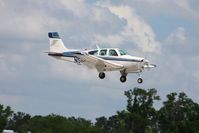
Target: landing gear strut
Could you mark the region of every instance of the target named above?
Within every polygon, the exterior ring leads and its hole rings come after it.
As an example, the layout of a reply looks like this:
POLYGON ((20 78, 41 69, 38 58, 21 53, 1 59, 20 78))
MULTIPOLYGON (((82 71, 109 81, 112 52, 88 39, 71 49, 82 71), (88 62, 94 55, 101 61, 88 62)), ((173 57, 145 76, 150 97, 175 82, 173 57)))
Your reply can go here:
POLYGON ((104 72, 100 72, 99 75, 99 76, 100 79, 104 79, 105 77, 105 73, 104 72))
POLYGON ((143 80, 142 78, 138 78, 137 82, 140 84, 144 81, 143 80))
POLYGON ((126 76, 121 76, 120 79, 120 80, 123 84, 126 80, 126 76))
POLYGON ((126 77, 127 75, 126 70, 122 70, 121 72, 120 70, 121 75, 120 80, 122 83, 126 82, 127 78, 126 77))

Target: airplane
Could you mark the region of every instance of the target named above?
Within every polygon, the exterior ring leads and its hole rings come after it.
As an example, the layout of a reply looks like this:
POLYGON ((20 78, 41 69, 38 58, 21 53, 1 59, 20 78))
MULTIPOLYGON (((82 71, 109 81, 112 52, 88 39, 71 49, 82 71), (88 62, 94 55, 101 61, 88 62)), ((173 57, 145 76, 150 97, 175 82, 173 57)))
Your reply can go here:
POLYGON ((88 49, 83 50, 79 50, 71 49, 66 48, 63 42, 58 33, 59 32, 49 32, 48 34, 50 46, 50 51, 46 52, 48 55, 57 59, 71 62, 75 63, 79 65, 83 64, 87 66, 88 68, 92 68, 96 69, 99 73, 99 78, 104 80, 105 76, 105 72, 110 71, 119 71, 121 75, 120 80, 123 84, 127 79, 127 75, 130 73, 136 73, 140 76, 137 80, 137 82, 141 84, 143 80, 140 75, 143 70, 153 68, 157 66, 154 64, 150 64, 149 61, 144 58, 128 55, 125 51, 118 48, 101 48, 97 45, 97 49, 93 49, 87 50, 88 49))

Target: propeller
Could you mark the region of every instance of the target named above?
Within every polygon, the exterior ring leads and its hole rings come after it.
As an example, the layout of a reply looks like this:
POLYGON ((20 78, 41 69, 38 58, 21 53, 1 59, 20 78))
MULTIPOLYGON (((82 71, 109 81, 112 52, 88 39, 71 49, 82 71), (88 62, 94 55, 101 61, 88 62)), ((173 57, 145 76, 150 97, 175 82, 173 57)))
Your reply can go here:
MULTIPOLYGON (((151 68, 153 68, 157 66, 154 64, 150 64, 149 60, 147 60, 147 51, 145 51, 145 56, 143 61, 144 63, 143 64, 143 68, 147 68, 149 70, 151 68)), ((145 35, 147 36, 148 40, 147 46, 149 49, 151 41, 149 36, 146 32, 145 35)))
MULTIPOLYGON (((150 46, 151 41, 149 36, 146 32, 145 35, 147 36, 148 40, 147 44, 147 48, 151 47, 150 46)), ((147 51, 145 51, 145 57, 143 58, 147 59, 147 51)))

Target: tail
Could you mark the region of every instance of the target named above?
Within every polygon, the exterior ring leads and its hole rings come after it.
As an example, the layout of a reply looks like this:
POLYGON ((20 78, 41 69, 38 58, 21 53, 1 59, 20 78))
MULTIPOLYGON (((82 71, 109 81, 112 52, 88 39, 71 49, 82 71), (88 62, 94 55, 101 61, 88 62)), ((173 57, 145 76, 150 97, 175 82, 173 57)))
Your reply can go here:
POLYGON ((48 34, 50 46, 50 52, 53 52, 60 53, 64 52, 68 50, 64 45, 63 41, 62 40, 59 36, 58 32, 49 32, 48 34))

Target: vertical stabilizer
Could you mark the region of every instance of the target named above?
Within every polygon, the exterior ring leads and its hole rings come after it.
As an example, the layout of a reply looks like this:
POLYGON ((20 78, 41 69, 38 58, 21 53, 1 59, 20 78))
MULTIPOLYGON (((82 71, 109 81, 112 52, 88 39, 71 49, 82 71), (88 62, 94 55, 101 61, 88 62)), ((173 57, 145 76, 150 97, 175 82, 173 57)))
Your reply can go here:
POLYGON ((68 50, 64 45, 63 41, 62 40, 59 36, 58 32, 49 32, 48 34, 50 46, 50 52, 54 52, 59 53, 64 52, 68 50))

